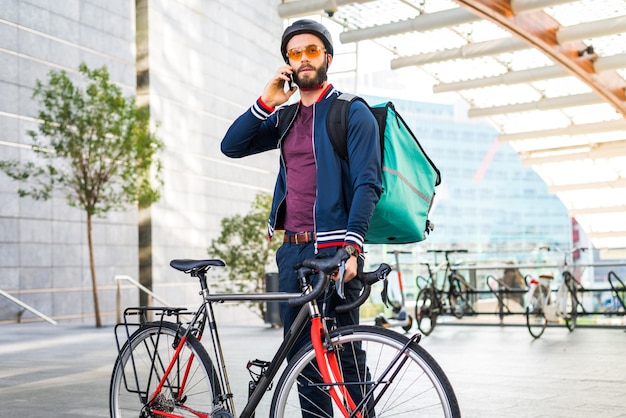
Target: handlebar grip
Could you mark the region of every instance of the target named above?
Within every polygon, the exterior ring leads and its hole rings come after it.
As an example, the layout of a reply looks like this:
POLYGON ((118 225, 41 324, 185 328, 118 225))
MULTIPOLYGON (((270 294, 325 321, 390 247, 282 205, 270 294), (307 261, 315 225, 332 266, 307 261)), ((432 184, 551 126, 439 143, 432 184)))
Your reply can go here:
POLYGON ((352 310, 363 304, 368 298, 371 292, 371 285, 381 280, 384 280, 392 269, 388 264, 382 263, 375 271, 363 273, 362 272, 355 278, 362 282, 364 286, 362 291, 358 298, 351 302, 337 306, 335 310, 338 313, 344 313, 352 310))

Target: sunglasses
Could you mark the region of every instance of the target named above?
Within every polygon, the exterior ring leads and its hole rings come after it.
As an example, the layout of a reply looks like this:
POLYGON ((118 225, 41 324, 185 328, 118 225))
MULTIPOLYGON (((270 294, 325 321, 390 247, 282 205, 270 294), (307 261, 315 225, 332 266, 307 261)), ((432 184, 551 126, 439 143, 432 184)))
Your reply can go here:
POLYGON ((288 57, 293 60, 297 60, 301 59, 303 52, 310 58, 314 59, 318 57, 325 49, 323 47, 316 45, 309 45, 303 48, 299 48, 289 49, 286 53, 288 57))

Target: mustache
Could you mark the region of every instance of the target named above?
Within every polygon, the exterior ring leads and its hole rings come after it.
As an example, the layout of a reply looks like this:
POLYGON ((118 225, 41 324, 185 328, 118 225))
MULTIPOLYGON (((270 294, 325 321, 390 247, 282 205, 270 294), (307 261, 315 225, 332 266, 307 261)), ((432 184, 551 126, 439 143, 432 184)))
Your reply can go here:
POLYGON ((304 70, 311 70, 315 71, 317 69, 311 65, 304 65, 298 69, 298 74, 304 70))

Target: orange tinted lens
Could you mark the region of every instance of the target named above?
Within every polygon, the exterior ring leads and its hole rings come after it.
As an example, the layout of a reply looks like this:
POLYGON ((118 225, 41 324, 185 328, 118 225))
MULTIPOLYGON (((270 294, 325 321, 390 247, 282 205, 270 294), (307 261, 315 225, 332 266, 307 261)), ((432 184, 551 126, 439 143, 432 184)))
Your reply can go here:
POLYGON ((287 56, 293 60, 297 60, 301 59, 303 52, 310 58, 317 58, 320 54, 322 52, 323 48, 317 45, 310 45, 303 48, 299 48, 291 49, 287 51, 287 56))
POLYGON ((287 51, 287 55, 290 59, 297 60, 301 58, 303 51, 302 49, 291 49, 287 51))
POLYGON ((315 58, 319 56, 322 51, 322 48, 316 45, 310 45, 305 48, 305 52, 307 56, 311 58, 315 58))

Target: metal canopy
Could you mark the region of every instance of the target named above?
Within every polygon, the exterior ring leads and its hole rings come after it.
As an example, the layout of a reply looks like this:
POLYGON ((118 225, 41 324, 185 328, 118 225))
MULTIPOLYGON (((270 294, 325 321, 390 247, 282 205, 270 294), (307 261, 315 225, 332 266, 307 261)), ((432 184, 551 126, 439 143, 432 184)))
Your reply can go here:
POLYGON ((339 38, 342 44, 371 40, 395 53, 389 64, 391 70, 415 65, 434 79, 434 93, 455 92, 469 104, 468 116, 488 118, 500 133, 499 140, 511 144, 521 156, 523 164, 532 166, 564 204, 582 227, 596 248, 626 248, 626 0, 381 0, 349 1, 341 0, 291 0, 277 6, 282 18, 322 14, 345 27, 339 38))

